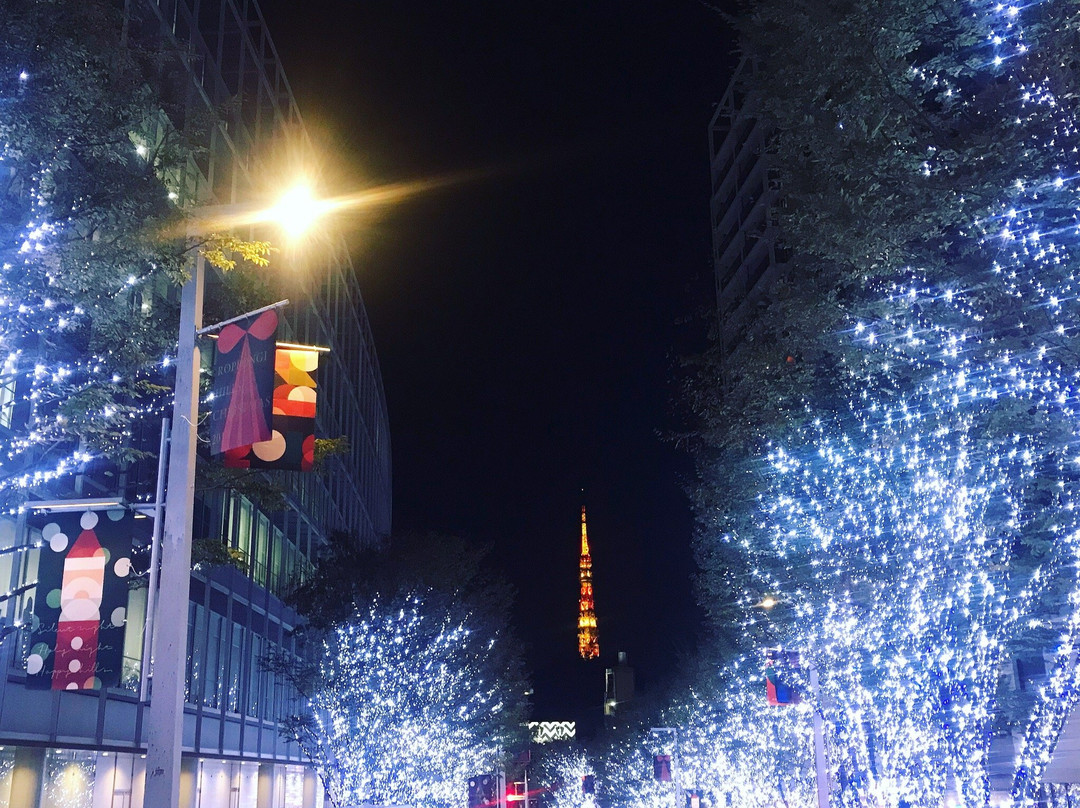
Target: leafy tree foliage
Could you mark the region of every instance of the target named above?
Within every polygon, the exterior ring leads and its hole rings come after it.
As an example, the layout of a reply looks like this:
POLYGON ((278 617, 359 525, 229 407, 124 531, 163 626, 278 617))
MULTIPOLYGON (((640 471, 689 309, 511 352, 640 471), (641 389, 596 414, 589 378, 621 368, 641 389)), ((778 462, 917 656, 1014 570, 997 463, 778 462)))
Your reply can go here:
MULTIPOLYGON (((0 283, 5 384, 14 385, 18 412, 5 415, 9 426, 29 425, 5 441, 5 471, 0 485, 6 490, 56 479, 96 457, 126 464, 145 455, 131 438, 136 423, 163 402, 163 361, 175 342, 176 307, 172 290, 186 279, 193 244, 173 234, 185 232, 177 204, 196 146, 169 122, 174 112, 166 84, 173 66, 165 54, 128 39, 119 7, 103 0, 72 4, 49 0, 15 0, 5 5, 0 33, 0 154, 5 170, 0 181, 0 283)), ((201 247, 211 262, 230 269, 232 252, 247 261, 265 265, 269 244, 213 235, 201 247)))
POLYGON ((379 596, 396 596, 408 591, 430 591, 450 601, 461 603, 488 622, 498 631, 506 630, 514 592, 509 583, 490 568, 490 548, 477 545, 460 537, 436 533, 410 532, 390 538, 381 546, 363 546, 348 534, 334 534, 318 562, 314 574, 296 586, 290 596, 290 602, 315 630, 325 629, 350 616, 355 604, 379 596))
MULTIPOLYGON (((154 38, 129 36, 129 30, 158 25, 155 19, 142 26, 138 4, 126 10, 108 0, 68 3, 57 0, 11 0, 0 19, 0 316, 0 448, 3 452, 0 498, 14 504, 25 498, 25 488, 52 484, 50 497, 69 491, 75 476, 89 470, 114 475, 157 451, 157 420, 171 403, 168 358, 175 350, 178 286, 185 281, 196 251, 220 270, 233 270, 206 309, 213 318, 216 303, 238 304, 222 311, 219 320, 268 301, 266 284, 243 269, 265 267, 273 248, 266 242, 244 240, 232 234, 211 234, 192 240, 180 205, 194 181, 195 162, 209 122, 189 112, 185 95, 175 93, 175 73, 184 67, 154 38)), ((200 476, 202 487, 237 487, 271 507, 282 503, 282 488, 264 476, 216 473, 200 476)))
POLYGON ((596 805, 595 792, 595 768, 585 749, 573 741, 562 741, 544 744, 538 747, 529 772, 530 792, 540 790, 540 802, 547 808, 592 808, 596 805), (593 778, 593 793, 585 793, 584 780, 590 774, 593 778))
POLYGON ((96 455, 123 461, 137 456, 129 439, 132 425, 160 391, 158 369, 169 347, 169 321, 176 314, 161 293, 184 278, 184 245, 157 235, 176 219, 176 210, 161 177, 179 167, 188 152, 178 133, 162 125, 164 112, 156 66, 150 54, 119 45, 123 27, 115 5, 97 0, 76 4, 39 0, 15 0, 6 4, 0 23, 0 152, 4 168, 0 184, 0 298, 5 382, 16 387, 18 417, 6 416, 10 425, 28 421, 28 430, 4 439, 5 468, 1 484, 6 490, 52 479, 96 455))

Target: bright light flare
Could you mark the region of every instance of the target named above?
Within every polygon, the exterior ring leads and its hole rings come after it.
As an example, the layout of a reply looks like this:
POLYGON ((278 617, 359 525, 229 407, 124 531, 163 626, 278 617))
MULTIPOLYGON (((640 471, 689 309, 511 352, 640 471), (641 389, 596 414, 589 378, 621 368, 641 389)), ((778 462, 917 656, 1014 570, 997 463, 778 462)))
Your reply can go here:
POLYGON ((316 199, 307 185, 297 185, 285 193, 274 207, 267 211, 268 218, 280 226, 289 239, 296 239, 303 235, 323 214, 326 203, 316 199))
POLYGON ((459 174, 390 184, 325 199, 317 199, 308 186, 299 183, 283 195, 275 205, 265 208, 230 205, 204 207, 192 211, 194 219, 188 226, 187 233, 206 234, 261 224, 279 225, 290 239, 300 237, 319 221, 329 216, 389 206, 426 192, 467 181, 477 174, 459 174))

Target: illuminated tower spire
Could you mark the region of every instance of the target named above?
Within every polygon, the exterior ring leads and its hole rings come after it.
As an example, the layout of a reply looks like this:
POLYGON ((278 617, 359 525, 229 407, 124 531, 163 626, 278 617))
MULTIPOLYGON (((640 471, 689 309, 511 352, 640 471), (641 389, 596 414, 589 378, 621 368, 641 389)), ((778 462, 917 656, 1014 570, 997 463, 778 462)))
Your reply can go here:
POLYGON ((578 630, 579 655, 584 659, 593 659, 599 657, 597 622, 594 608, 592 578, 592 564, 588 541, 586 525, 586 513, 584 505, 581 511, 581 551, 579 565, 580 587, 578 630))

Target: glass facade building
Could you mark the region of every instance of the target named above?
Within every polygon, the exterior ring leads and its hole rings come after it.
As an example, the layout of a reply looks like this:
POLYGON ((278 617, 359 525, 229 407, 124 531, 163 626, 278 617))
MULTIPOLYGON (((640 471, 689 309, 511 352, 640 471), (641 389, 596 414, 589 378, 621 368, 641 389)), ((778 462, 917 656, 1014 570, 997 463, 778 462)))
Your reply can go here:
MULTIPOLYGON (((321 788, 297 747, 280 736, 278 718, 302 708, 292 687, 262 664, 269 653, 303 658, 307 652, 294 632, 300 618, 282 599, 287 588, 311 573, 316 555, 333 532, 372 545, 389 534, 391 514, 391 456, 387 411, 379 366, 356 275, 343 239, 330 236, 313 262, 288 257, 299 280, 290 284, 279 339, 323 346, 318 379, 317 437, 347 437, 347 448, 326 458, 319 473, 285 473, 284 507, 266 507, 238 490, 212 488, 196 494, 193 537, 227 547, 234 564, 196 564, 191 574, 187 614, 157 615, 158 620, 187 620, 188 636, 181 798, 184 808, 307 808, 322 804, 321 788)), ((33 690, 25 687, 29 634, 21 627, 35 604, 40 534, 25 514, 0 520, 0 577, 11 593, 0 605, 0 808, 139 808, 142 804, 148 709, 139 692, 144 665, 144 622, 148 608, 146 587, 129 589, 120 687, 78 692, 33 690)), ((307 139, 298 110, 256 0, 130 0, 122 4, 131 35, 152 42, 170 56, 181 103, 160 125, 185 129, 185 115, 213 121, 189 174, 187 198, 225 205, 251 199, 264 147, 287 130, 293 138, 307 139)), ((147 460, 121 474, 83 480, 84 491, 146 502, 153 498, 157 461, 147 460)), ((0 429, 11 429, 10 391, 0 386, 0 429)), ((142 441, 157 448, 159 424, 148 424, 142 441)), ((150 517, 137 541, 147 561, 150 517)), ((70 486, 48 494, 75 497, 70 486)))
POLYGON ((777 184, 769 169, 765 150, 768 127, 757 115, 753 103, 742 91, 742 76, 754 69, 753 61, 744 58, 738 66, 723 95, 709 124, 711 190, 710 210, 715 288, 721 348, 725 355, 741 341, 756 310, 756 304, 782 272, 787 258, 778 241, 776 207, 781 201, 777 184))

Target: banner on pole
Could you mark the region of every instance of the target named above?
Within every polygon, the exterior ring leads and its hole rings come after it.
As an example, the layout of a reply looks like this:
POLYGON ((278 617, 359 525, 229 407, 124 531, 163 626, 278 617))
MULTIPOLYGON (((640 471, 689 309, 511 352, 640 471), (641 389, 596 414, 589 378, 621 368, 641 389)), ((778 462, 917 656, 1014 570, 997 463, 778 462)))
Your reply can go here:
POLYGON ((278 319, 277 311, 269 310, 226 325, 219 333, 214 359, 210 425, 211 453, 216 455, 271 438, 271 402, 274 384, 275 336, 278 319))
POLYGON ((468 808, 495 808, 497 801, 497 777, 493 774, 485 774, 468 778, 468 808))
POLYGON ((654 779, 660 782, 672 782, 671 761, 671 755, 667 754, 656 754, 654 757, 654 779))
POLYGON ((27 660, 27 687, 37 689, 70 690, 98 690, 120 684, 128 592, 127 579, 131 571, 133 513, 118 508, 104 511, 69 512, 50 515, 41 529, 43 544, 40 550, 37 591, 30 634, 30 650, 27 660))
POLYGON ((800 668, 799 652, 770 649, 766 651, 765 662, 766 693, 768 704, 776 706, 796 704, 801 702, 801 695, 791 683, 792 673, 800 668))
POLYGON ((274 373, 272 431, 269 439, 236 448, 225 453, 224 462, 225 467, 309 471, 314 467, 314 432, 317 397, 317 376, 319 353, 318 349, 300 346, 276 348, 274 373))

